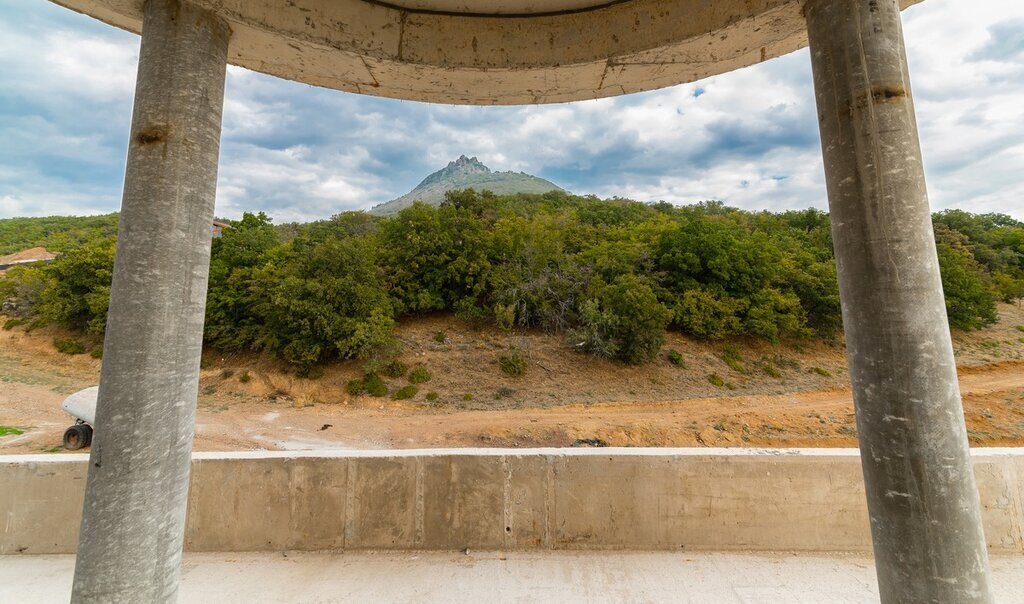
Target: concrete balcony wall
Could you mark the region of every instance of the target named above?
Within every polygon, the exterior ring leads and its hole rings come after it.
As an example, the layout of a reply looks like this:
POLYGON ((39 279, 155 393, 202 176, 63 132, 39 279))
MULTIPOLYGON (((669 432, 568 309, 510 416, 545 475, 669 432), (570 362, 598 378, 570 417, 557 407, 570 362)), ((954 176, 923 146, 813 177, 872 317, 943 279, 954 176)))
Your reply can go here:
MULTIPOLYGON (((871 546, 859 459, 854 449, 607 449, 483 449, 287 452, 197 453, 193 457, 185 549, 192 551, 373 550, 510 550, 553 549, 870 551, 871 546)), ((88 455, 0 456, 0 554, 72 553, 76 549, 88 455)), ((1024 553, 1024 453, 1011 449, 980 449, 973 452, 988 546, 993 553, 1024 553)))

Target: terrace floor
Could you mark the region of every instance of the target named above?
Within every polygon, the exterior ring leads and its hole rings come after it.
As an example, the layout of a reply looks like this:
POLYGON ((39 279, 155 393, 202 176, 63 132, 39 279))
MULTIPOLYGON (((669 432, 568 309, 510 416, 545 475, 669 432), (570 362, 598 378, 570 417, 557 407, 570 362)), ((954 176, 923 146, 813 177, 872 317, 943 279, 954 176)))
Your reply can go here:
MULTIPOLYGON (((412 602, 585 602, 830 603, 878 602, 877 587, 871 558, 861 554, 726 553, 693 552, 472 552, 464 553, 411 552, 349 553, 186 553, 179 602, 251 603, 412 602)), ((44 603, 68 601, 75 557, 68 555, 0 556, 0 602, 44 603)), ((1024 557, 1004 556, 992 558, 997 602, 1024 602, 1024 557)))

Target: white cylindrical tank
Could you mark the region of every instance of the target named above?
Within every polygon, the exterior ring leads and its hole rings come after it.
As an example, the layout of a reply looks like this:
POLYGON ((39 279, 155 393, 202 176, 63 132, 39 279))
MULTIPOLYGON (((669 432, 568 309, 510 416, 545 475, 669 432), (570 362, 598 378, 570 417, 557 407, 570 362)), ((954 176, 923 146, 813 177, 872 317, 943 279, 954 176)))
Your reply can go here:
POLYGON ((67 397, 62 404, 62 409, 77 419, 81 420, 91 425, 95 420, 98 392, 98 386, 94 386, 79 391, 67 397))

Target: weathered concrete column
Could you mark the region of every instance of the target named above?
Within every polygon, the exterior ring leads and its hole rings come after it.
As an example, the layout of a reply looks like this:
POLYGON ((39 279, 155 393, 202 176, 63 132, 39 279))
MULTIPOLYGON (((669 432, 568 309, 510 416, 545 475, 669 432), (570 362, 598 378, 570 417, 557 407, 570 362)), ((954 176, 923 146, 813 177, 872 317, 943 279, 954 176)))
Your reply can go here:
POLYGON ((178 0, 146 0, 139 66, 99 391, 95 437, 93 441, 73 587, 72 602, 171 602, 176 600, 188 487, 213 219, 229 29, 221 20, 178 0))
POLYGON ((991 602, 989 566, 983 533, 933 235, 897 0, 809 0, 805 8, 808 28, 844 324, 879 586, 883 602, 991 602))

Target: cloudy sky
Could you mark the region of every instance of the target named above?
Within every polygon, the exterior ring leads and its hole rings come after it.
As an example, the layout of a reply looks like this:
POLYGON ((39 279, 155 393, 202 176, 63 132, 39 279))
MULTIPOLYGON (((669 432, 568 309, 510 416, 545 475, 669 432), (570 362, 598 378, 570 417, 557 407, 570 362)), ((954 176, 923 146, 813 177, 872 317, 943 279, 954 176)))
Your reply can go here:
MULTIPOLYGON (((279 222, 325 217, 343 210, 364 209, 407 192, 425 176, 461 154, 474 155, 493 169, 536 173, 576 193, 686 203, 715 198, 746 209, 825 208, 825 191, 807 50, 698 83, 611 99, 542 106, 508 107, 459 107, 382 99, 314 88, 229 66, 216 214, 234 219, 247 210, 265 210, 279 222)), ((41 0, 0 0, 0 216, 103 213, 118 209, 139 46, 139 38, 41 0)), ((903 14, 932 207, 1004 212, 1024 219, 1024 3, 1019 0, 928 0, 903 14)))

